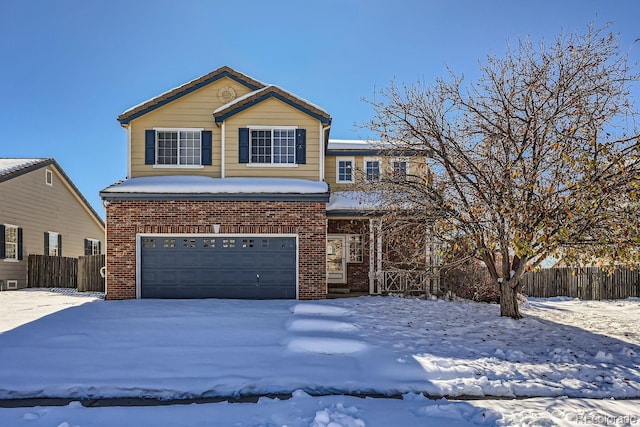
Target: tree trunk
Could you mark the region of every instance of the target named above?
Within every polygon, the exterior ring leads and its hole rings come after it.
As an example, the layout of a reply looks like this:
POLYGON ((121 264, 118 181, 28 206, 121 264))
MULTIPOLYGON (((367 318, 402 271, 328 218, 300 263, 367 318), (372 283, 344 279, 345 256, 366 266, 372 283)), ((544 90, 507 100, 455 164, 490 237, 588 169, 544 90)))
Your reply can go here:
POLYGON ((517 298, 517 292, 518 282, 516 281, 510 280, 500 284, 500 316, 510 317, 514 319, 520 319, 523 317, 520 313, 517 298))

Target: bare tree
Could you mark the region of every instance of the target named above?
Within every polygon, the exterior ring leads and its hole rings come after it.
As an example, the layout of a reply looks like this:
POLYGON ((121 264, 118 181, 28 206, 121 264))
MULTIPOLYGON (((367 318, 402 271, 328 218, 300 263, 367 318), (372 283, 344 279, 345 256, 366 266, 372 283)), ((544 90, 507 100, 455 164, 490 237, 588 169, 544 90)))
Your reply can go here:
POLYGON ((371 101, 376 113, 367 127, 378 133, 385 148, 412 151, 428 157, 428 164, 421 173, 398 179, 382 180, 378 187, 390 210, 407 207, 424 212, 424 221, 434 221, 435 232, 457 252, 464 248, 483 261, 493 282, 501 289, 501 316, 521 318, 516 296, 520 279, 527 270, 537 267, 548 256, 559 256, 571 263, 582 263, 597 258, 615 262, 638 263, 639 225, 640 147, 636 113, 631 102, 630 87, 638 78, 628 61, 628 55, 620 51, 617 37, 609 32, 609 27, 596 28, 591 24, 585 33, 561 34, 550 47, 523 39, 502 58, 488 56, 477 81, 467 84, 462 77, 451 72, 448 80, 440 79, 430 86, 421 83, 400 87, 393 83, 381 92, 382 100, 371 101))

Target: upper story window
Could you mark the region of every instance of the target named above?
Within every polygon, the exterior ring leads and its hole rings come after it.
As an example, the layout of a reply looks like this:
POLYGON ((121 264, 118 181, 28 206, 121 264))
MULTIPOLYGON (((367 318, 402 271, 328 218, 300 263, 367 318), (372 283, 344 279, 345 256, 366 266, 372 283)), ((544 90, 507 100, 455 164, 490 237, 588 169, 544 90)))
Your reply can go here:
POLYGON ((393 178, 401 180, 405 180, 407 175, 407 171, 408 169, 406 160, 393 160, 392 163, 392 172, 393 178))
POLYGON ((338 157, 336 160, 336 183, 354 183, 354 158, 342 158, 338 157))
POLYGON ((45 172, 45 183, 50 186, 54 185, 53 184, 53 173, 50 169, 46 169, 45 172))
POLYGON ((154 129, 145 130, 145 164, 160 167, 180 167, 187 168, 200 167, 212 164, 212 131, 207 131, 200 129, 187 128, 183 129, 156 128, 154 129))
POLYGON ((269 164, 295 164, 295 129, 284 128, 280 129, 275 128, 273 129, 251 129, 250 150, 251 154, 250 163, 269 164))
POLYGON ((306 129, 301 129, 294 126, 281 126, 277 127, 265 126, 251 126, 247 128, 239 128, 238 143, 238 162, 258 166, 266 166, 295 167, 306 162, 306 129))
POLYGON ((364 163, 365 167, 365 180, 369 182, 376 181, 380 180, 380 159, 365 159, 364 163))
POLYGON ((201 131, 186 130, 168 131, 164 130, 162 131, 157 131, 157 159, 156 164, 161 165, 201 165, 201 131))

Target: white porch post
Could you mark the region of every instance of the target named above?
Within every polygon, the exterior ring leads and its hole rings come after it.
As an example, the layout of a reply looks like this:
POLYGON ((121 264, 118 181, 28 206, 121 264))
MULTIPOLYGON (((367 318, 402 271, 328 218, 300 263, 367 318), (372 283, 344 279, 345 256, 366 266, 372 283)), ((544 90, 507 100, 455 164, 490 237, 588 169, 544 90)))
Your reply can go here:
POLYGON ((378 277, 382 277, 382 220, 378 218, 377 223, 377 231, 376 229, 377 237, 377 269, 378 277))
POLYGON ((369 221, 369 290, 370 294, 376 294, 375 279, 375 269, 374 246, 374 228, 373 219, 370 218, 369 221))

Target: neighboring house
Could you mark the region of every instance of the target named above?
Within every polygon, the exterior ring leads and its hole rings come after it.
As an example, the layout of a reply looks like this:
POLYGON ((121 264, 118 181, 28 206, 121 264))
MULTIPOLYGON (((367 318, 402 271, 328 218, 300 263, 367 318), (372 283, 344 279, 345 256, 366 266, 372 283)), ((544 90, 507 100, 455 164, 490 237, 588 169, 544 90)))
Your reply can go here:
MULTIPOLYGON (((127 132, 128 177, 100 192, 106 206, 107 238, 107 299, 146 298, 283 298, 318 299, 327 297, 327 283, 354 291, 370 291, 373 278, 373 244, 373 229, 369 210, 353 205, 354 197, 346 193, 329 204, 330 190, 350 189, 360 166, 370 180, 384 173, 385 163, 375 159, 377 151, 374 146, 342 141, 329 142, 331 116, 323 109, 276 86, 265 84, 227 67, 223 67, 143 103, 121 114, 117 119, 127 132)), ((405 169, 409 163, 399 158, 389 164, 394 168, 405 169)))
POLYGON ((27 256, 31 254, 72 257, 102 253, 105 239, 104 223, 59 165, 54 159, 18 159, 0 158, 0 284, 3 290, 27 287, 27 256))

